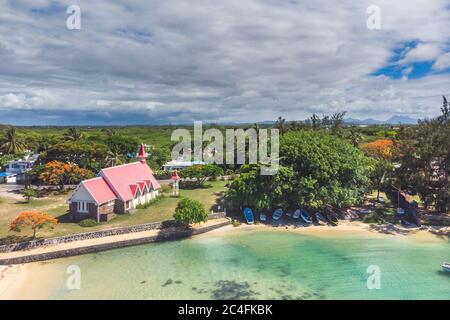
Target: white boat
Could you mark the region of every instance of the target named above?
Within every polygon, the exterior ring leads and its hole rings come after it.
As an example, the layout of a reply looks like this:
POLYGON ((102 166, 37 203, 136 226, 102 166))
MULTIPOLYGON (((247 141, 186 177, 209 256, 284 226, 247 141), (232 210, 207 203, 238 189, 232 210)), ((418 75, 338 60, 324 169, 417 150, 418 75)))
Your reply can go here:
POLYGON ((448 272, 450 272, 450 263, 445 262, 442 266, 443 270, 443 271, 448 272))
POLYGON ((302 210, 299 209, 295 210, 295 211, 292 217, 295 219, 298 219, 300 217, 301 211, 302 210))
POLYGON ((264 213, 260 213, 260 221, 266 221, 267 219, 266 215, 264 213))

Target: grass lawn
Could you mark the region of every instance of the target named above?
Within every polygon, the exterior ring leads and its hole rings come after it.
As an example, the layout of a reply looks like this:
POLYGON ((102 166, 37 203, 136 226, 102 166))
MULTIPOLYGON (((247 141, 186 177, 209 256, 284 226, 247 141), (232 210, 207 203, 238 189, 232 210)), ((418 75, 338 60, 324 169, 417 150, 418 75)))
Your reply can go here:
MULTIPOLYGON (((65 235, 69 234, 93 231, 117 227, 169 220, 173 219, 174 211, 180 198, 173 198, 167 195, 159 201, 147 208, 143 209, 137 209, 134 214, 119 215, 110 221, 89 228, 80 226, 68 220, 68 205, 67 200, 70 195, 58 196, 51 196, 44 199, 34 199, 27 204, 23 201, 10 198, 6 198, 0 199, 0 244, 26 240, 32 234, 30 229, 25 229, 20 232, 12 232, 8 230, 10 222, 21 212, 27 210, 44 211, 58 218, 60 222, 53 230, 43 229, 37 231, 37 237, 52 237, 65 235)), ((197 200, 203 203, 207 211, 211 210, 212 206, 216 204, 225 191, 225 187, 226 181, 214 181, 208 182, 206 188, 188 190, 180 189, 180 196, 187 197, 197 200)))

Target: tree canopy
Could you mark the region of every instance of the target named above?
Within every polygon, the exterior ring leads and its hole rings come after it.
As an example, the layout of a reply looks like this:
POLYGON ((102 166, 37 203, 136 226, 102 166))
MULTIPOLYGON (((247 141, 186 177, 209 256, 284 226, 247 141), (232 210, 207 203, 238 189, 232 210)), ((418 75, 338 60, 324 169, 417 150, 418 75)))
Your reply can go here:
POLYGON ((328 205, 339 206, 351 205, 360 201, 369 184, 369 160, 361 151, 345 141, 335 136, 319 131, 306 130, 286 132, 280 140, 280 168, 277 174, 270 176, 261 176, 257 166, 248 166, 244 167, 240 177, 233 182, 228 193, 229 198, 235 205, 245 205, 263 209, 277 206, 288 207, 288 206, 318 208, 328 205))
POLYGON ((179 201, 175 210, 174 219, 178 222, 187 225, 197 223, 206 222, 208 219, 208 215, 202 203, 198 201, 188 198, 183 198, 179 201))

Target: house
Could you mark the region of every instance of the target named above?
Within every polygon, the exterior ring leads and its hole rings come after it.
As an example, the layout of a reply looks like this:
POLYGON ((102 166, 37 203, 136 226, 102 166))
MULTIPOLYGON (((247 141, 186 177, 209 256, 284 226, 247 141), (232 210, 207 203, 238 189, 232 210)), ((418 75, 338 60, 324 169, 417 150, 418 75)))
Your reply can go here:
POLYGON ((28 154, 23 159, 13 160, 8 162, 5 172, 0 172, 0 181, 8 183, 17 183, 24 182, 26 178, 26 172, 30 170, 33 166, 37 160, 40 154, 28 154))
POLYGON ((145 146, 141 145, 138 155, 140 161, 108 168, 102 169, 96 178, 83 181, 79 184, 69 200, 70 215, 72 219, 78 221, 89 218, 98 221, 108 221, 116 214, 122 214, 136 208, 137 205, 146 203, 159 196, 160 185, 153 175, 152 171, 145 161, 145 146))
POLYGON ((207 163, 203 161, 180 161, 174 160, 169 162, 168 162, 163 165, 163 169, 166 170, 172 171, 173 170, 182 170, 186 168, 190 167, 194 165, 204 165, 207 163))

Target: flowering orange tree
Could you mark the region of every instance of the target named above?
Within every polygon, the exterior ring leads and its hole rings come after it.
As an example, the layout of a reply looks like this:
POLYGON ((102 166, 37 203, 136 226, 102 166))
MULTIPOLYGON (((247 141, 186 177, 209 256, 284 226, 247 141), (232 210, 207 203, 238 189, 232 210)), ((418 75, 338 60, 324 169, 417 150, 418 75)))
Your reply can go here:
POLYGON ((366 143, 361 146, 361 149, 368 155, 377 159, 380 159, 389 160, 392 158, 393 152, 392 152, 394 144, 392 140, 385 139, 382 139, 367 143, 366 143))
POLYGON ((374 159, 371 168, 371 172, 370 176, 372 183, 373 187, 377 190, 377 201, 379 200, 380 194, 380 190, 391 183, 392 177, 394 172, 394 168, 392 162, 391 162, 393 154, 394 142, 388 139, 382 139, 363 144, 361 148, 366 154, 374 159))
POLYGON ((91 171, 87 169, 81 168, 76 164, 72 163, 65 163, 60 161, 54 160, 44 165, 39 175, 39 180, 46 184, 53 185, 60 185, 62 190, 66 184, 73 183, 75 184, 80 182, 81 180, 88 179, 95 175, 91 171))
POLYGON ((13 231, 20 232, 23 227, 30 226, 33 231, 33 239, 36 235, 36 230, 47 226, 51 228, 58 223, 57 219, 47 213, 43 212, 29 211, 24 211, 19 214, 10 224, 10 230, 13 231))

